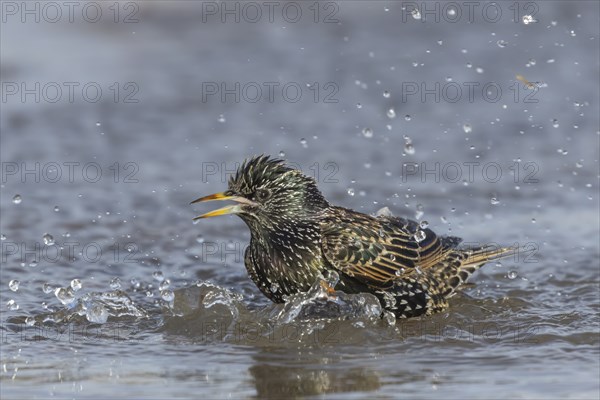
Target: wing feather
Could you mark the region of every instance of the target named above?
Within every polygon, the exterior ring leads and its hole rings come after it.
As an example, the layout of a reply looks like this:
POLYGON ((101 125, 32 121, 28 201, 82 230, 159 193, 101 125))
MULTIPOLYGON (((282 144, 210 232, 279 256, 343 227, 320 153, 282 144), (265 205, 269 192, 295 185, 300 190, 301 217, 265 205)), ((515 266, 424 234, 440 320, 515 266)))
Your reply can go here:
POLYGON ((423 271, 439 263, 461 240, 454 238, 448 239, 439 237, 430 229, 421 229, 416 222, 402 218, 390 217, 373 217, 336 206, 333 212, 322 220, 322 245, 325 258, 331 266, 341 272, 372 286, 384 286, 395 279, 414 273, 418 266, 423 271))

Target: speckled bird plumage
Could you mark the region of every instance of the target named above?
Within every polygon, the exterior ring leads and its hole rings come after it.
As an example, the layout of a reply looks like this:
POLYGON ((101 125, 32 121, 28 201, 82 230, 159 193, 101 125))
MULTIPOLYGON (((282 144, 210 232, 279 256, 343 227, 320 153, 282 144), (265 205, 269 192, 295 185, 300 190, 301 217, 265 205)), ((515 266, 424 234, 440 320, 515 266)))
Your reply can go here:
POLYGON ((250 277, 265 296, 275 302, 283 302, 286 296, 308 290, 320 275, 329 270, 337 271, 340 279, 334 289, 349 293, 369 292, 377 296, 386 310, 393 312, 400 318, 431 314, 448 308, 447 301, 472 274, 487 261, 509 254, 511 249, 483 247, 467 249, 459 248, 460 238, 439 236, 427 228, 421 228, 417 222, 402 218, 385 216, 374 217, 341 207, 330 205, 318 189, 315 180, 285 165, 283 161, 265 156, 258 156, 244 162, 230 181, 226 192, 200 198, 194 202, 231 199, 240 204, 202 215, 198 218, 234 213, 240 216, 251 230, 251 240, 245 254, 245 265, 250 277))

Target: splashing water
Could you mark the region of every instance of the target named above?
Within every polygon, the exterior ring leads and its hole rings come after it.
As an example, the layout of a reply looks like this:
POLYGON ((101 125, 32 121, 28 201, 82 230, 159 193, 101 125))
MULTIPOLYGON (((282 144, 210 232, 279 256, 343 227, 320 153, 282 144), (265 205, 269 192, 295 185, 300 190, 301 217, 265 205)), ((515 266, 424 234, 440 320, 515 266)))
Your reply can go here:
POLYGON ((327 289, 333 287, 337 284, 339 277, 335 271, 329 271, 326 277, 320 276, 310 289, 306 292, 296 294, 288 297, 285 304, 275 317, 276 322, 289 323, 295 320, 306 320, 323 318, 330 319, 334 318, 355 319, 363 318, 372 319, 377 319, 380 317, 382 310, 380 302, 374 295, 368 294, 347 294, 339 291, 331 292, 327 289))

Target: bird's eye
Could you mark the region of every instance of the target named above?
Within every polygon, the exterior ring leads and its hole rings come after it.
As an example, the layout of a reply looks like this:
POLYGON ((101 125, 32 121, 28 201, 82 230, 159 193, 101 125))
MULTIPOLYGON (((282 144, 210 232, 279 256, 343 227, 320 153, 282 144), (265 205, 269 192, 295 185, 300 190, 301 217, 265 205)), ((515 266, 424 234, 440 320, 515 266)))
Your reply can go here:
POLYGON ((255 192, 255 196, 257 200, 262 201, 264 201, 270 198, 271 194, 271 191, 268 189, 266 189, 262 188, 264 189, 259 189, 255 192))

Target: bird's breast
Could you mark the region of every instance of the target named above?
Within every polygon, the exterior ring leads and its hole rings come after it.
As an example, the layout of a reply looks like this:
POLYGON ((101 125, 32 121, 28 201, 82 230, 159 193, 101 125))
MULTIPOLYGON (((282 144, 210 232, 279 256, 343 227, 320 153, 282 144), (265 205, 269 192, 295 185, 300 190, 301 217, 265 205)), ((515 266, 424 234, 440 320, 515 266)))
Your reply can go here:
POLYGON ((320 249, 305 243, 271 243, 265 244, 253 239, 248 247, 245 259, 246 268, 250 277, 261 291, 274 302, 283 302, 283 296, 287 296, 308 290, 317 278, 318 274, 324 269, 320 249))

